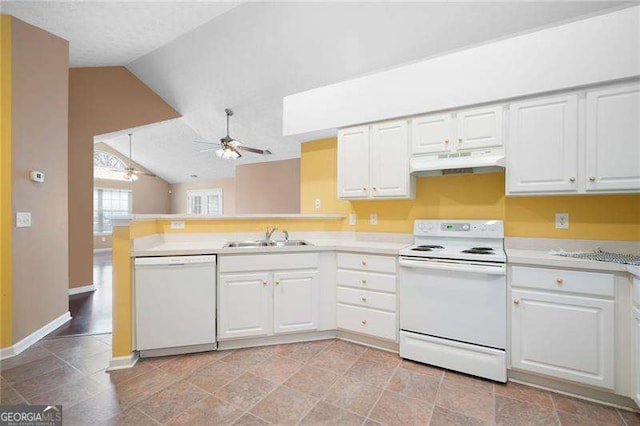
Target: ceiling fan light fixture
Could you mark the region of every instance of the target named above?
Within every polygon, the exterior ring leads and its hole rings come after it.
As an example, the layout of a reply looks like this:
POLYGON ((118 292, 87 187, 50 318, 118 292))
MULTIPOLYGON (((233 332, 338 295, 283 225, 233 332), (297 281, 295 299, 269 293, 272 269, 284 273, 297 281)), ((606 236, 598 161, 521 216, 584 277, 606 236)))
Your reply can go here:
POLYGON ((216 149, 216 153, 217 157, 223 158, 221 157, 223 157, 225 153, 225 149, 221 148, 217 150, 216 149))

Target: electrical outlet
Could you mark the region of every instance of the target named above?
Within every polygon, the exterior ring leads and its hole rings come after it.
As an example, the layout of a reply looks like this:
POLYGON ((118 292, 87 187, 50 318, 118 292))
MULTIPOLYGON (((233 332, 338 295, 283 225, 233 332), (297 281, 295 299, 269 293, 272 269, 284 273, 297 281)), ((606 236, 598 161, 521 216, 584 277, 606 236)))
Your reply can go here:
POLYGON ((170 227, 172 229, 185 229, 185 222, 183 221, 172 221, 170 227))
POLYGON ((555 218, 555 225, 556 229, 568 229, 569 227, 569 214, 567 213, 556 213, 555 218))
POLYGON ((321 207, 321 200, 320 198, 316 198, 314 202, 314 206, 316 209, 320 209, 321 207))
POLYGON ((17 212, 16 215, 16 227, 31 227, 32 223, 31 222, 31 213, 29 212, 17 212))
POLYGON ((378 218, 376 213, 372 213, 371 215, 370 213, 370 224, 373 225, 377 225, 378 223, 378 218))
POLYGON ((351 225, 356 225, 357 221, 357 215, 354 213, 350 213, 349 216, 348 224, 351 225))

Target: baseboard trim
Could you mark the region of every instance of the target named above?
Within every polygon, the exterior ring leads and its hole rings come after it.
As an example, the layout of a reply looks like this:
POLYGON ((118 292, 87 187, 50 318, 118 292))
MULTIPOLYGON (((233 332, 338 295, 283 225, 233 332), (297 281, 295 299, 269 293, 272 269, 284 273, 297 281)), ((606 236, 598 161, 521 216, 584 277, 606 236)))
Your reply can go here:
POLYGON ((73 295, 88 292, 92 292, 97 290, 97 288, 94 284, 90 284, 85 286, 69 288, 68 291, 68 295, 73 295))
POLYGON ((112 357, 109 362, 109 367, 108 365, 107 371, 111 371, 132 368, 138 361, 139 357, 137 352, 133 352, 126 356, 116 357, 112 357))
POLYGON ((112 250, 112 248, 98 248, 93 250, 94 254, 96 253, 111 252, 112 250))
POLYGON ((0 361, 18 355, 50 333, 62 325, 71 320, 71 316, 70 312, 67 312, 47 324, 13 345, 9 347, 0 350, 0 361))

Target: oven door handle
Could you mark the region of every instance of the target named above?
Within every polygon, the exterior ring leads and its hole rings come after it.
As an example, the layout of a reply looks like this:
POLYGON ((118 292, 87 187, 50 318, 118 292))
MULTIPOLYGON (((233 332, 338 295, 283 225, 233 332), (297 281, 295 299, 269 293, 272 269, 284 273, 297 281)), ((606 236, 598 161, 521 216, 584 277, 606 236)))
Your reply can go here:
POLYGON ((473 264, 445 263, 440 263, 429 261, 419 261, 403 259, 399 259, 399 265, 403 267, 438 270, 461 272, 467 272, 494 275, 506 275, 506 268, 504 265, 496 266, 489 266, 473 264))

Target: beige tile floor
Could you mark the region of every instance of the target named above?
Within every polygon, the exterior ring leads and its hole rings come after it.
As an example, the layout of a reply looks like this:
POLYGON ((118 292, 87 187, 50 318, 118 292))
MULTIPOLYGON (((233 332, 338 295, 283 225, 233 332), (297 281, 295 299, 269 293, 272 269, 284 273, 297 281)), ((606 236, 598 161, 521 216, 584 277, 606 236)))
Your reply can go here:
POLYGON ((44 340, 17 357, 1 362, 1 404, 63 404, 65 424, 150 424, 232 424, 241 425, 278 424, 375 425, 379 424, 462 425, 498 424, 523 425, 640 425, 640 415, 516 384, 503 385, 400 359, 397 355, 338 340, 332 340, 141 360, 134 368, 107 373, 103 371, 110 354, 110 335, 63 338, 44 340))

